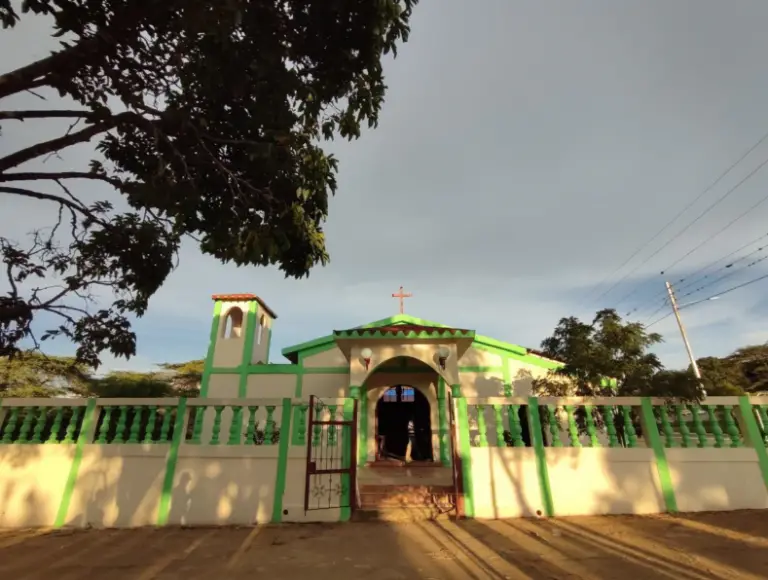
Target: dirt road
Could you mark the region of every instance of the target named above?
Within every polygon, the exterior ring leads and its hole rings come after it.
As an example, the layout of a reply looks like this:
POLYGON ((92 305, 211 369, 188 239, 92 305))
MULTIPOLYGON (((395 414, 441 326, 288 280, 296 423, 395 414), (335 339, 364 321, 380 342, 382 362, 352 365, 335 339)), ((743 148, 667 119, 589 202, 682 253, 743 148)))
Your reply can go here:
POLYGON ((562 518, 557 520, 453 521, 395 523, 371 522, 329 525, 287 525, 256 528, 95 530, 59 531, 0 531, 0 578, 26 579, 90 580, 256 578, 280 580, 339 580, 358 578, 369 580, 418 579, 464 580, 505 579, 523 580, 568 579, 649 580, 659 578, 680 580, 711 579, 763 579, 768 577, 768 513, 755 511, 683 516, 562 518))

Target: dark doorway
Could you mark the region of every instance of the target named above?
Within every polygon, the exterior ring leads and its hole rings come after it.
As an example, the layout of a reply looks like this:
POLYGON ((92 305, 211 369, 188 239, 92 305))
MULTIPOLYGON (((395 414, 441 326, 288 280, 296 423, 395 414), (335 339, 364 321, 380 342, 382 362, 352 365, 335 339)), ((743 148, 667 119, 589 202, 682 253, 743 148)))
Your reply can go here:
POLYGON ((413 419, 416 433, 415 444, 412 450, 412 461, 433 461, 432 438, 430 407, 428 400, 419 390, 408 386, 396 386, 390 388, 379 398, 376 408, 376 430, 377 440, 380 445, 380 455, 391 458, 404 459, 408 442, 408 420, 413 419))

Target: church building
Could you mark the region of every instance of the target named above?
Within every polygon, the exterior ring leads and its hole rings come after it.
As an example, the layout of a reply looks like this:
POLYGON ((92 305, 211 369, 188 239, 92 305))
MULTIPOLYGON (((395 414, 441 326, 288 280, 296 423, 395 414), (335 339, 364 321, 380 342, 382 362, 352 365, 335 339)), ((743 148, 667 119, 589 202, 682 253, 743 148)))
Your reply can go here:
POLYGON ((334 330, 327 335, 282 349, 285 362, 269 361, 270 338, 277 315, 258 296, 251 294, 214 295, 214 314, 200 396, 212 398, 289 398, 307 400, 312 395, 324 399, 350 398, 358 400, 358 461, 360 465, 388 458, 404 458, 410 434, 415 440, 412 446, 412 460, 450 465, 449 416, 448 396, 466 398, 504 396, 530 396, 532 379, 543 376, 560 364, 523 347, 478 334, 474 330, 455 327, 403 314, 402 299, 407 295, 401 292, 392 296, 400 299, 400 314, 348 329, 334 330))

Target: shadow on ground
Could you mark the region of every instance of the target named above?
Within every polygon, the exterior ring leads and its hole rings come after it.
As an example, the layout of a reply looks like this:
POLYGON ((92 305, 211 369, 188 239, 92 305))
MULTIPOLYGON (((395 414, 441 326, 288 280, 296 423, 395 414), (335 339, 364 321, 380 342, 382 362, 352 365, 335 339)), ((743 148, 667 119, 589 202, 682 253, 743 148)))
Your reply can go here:
POLYGON ((676 516, 628 516, 478 521, 374 522, 343 524, 313 524, 211 529, 149 528, 126 530, 0 531, 0 576, 18 579, 108 577, 112 580, 228 577, 233 578, 269 577, 284 580, 319 580, 360 577, 369 580, 400 579, 499 579, 526 580, 551 579, 593 579, 650 580, 658 578, 681 580, 716 579, 761 579, 768 568, 768 518, 761 511, 676 516))

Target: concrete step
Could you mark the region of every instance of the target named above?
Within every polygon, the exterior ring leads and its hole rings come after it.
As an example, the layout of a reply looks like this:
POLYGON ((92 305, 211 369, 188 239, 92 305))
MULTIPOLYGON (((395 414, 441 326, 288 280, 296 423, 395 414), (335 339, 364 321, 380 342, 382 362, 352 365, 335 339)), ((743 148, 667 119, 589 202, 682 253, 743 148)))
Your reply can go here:
POLYGON ((353 521, 376 521, 397 522, 424 521, 448 519, 456 518, 455 511, 445 512, 435 508, 423 507, 383 507, 375 509, 358 509, 353 512, 353 521))
POLYGON ((395 508, 399 507, 406 508, 419 508, 436 509, 440 511, 449 511, 454 507, 453 488, 441 486, 425 486, 385 485, 366 485, 360 487, 360 501, 363 509, 395 508))

